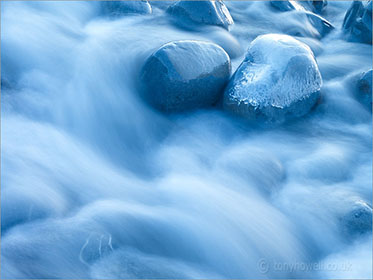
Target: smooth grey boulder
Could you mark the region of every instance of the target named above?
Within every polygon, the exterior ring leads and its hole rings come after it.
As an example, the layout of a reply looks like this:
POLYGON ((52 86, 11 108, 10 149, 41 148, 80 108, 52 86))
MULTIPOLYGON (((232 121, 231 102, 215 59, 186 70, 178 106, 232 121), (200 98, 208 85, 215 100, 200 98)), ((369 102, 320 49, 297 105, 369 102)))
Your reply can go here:
POLYGON ((142 94, 146 101, 156 108, 162 111, 172 113, 210 106, 216 103, 223 92, 224 88, 230 77, 231 65, 229 56, 222 48, 214 43, 188 40, 189 41, 177 41, 168 43, 162 46, 148 58, 141 71, 142 94))
POLYGON ((348 237, 356 237, 367 233, 372 232, 372 207, 365 202, 361 200, 356 200, 349 208, 344 215, 340 218, 343 231, 348 237))
POLYGON ((184 26, 192 25, 194 24, 213 25, 220 26, 228 30, 229 26, 233 24, 233 20, 227 8, 224 3, 220 0, 214 1, 179 1, 172 5, 166 11, 173 16, 180 23, 184 26))
POLYGON ((102 11, 104 15, 115 17, 125 14, 148 14, 152 13, 152 9, 151 6, 147 0, 136 0, 132 1, 104 1, 100 2, 102 11))
POLYGON ((372 0, 363 2, 359 1, 354 1, 349 9, 346 13, 343 23, 342 27, 347 38, 347 40, 355 42, 359 42, 368 44, 372 44, 372 0))
POLYGON ((371 111, 372 109, 372 74, 373 70, 372 69, 362 74, 360 78, 357 83, 357 91, 356 95, 359 102, 360 102, 364 105, 371 111))
POLYGON ((316 103, 319 98, 319 92, 322 85, 322 78, 313 54, 310 48, 306 45, 290 36, 277 34, 266 34, 256 38, 250 45, 245 58, 231 79, 224 93, 224 108, 249 120, 262 120, 269 122, 281 123, 287 120, 307 114, 316 103))

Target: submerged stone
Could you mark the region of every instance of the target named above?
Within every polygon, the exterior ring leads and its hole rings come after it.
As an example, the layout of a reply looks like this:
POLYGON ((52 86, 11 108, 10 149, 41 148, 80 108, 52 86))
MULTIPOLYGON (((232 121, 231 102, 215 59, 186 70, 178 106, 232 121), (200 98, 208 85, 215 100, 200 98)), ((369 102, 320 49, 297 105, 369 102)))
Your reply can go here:
POLYGON ((4 78, 1 78, 1 89, 3 90, 7 89, 11 89, 12 88, 11 83, 8 79, 4 78))
POLYGON ((223 91, 225 86, 229 79, 231 67, 229 56, 221 47, 213 43, 198 41, 176 41, 165 44, 148 58, 141 72, 142 94, 146 101, 159 110, 167 112, 179 112, 209 106, 217 102, 223 91))
POLYGON ((372 231, 372 207, 363 201, 359 200, 355 201, 345 214, 341 218, 341 224, 345 233, 350 237, 354 237, 368 233, 372 231))
POLYGON ((112 16, 119 16, 125 14, 148 14, 152 13, 152 9, 151 6, 147 0, 137 0, 133 1, 104 1, 100 2, 102 10, 102 11, 105 15, 112 16))
POLYGON ((224 3, 220 0, 214 1, 179 1, 172 5, 167 9, 167 12, 172 15, 183 25, 197 24, 212 25, 220 26, 226 29, 233 24, 233 20, 227 8, 224 3))
POLYGON ((357 87, 357 97, 358 101, 364 105, 370 110, 372 110, 372 74, 373 70, 372 69, 362 74, 360 79, 358 80, 357 87))
POLYGON ((346 13, 343 24, 344 33, 346 34, 347 40, 355 42, 359 42, 368 44, 372 44, 372 1, 370 0, 364 4, 360 1, 354 1, 349 9, 346 13))
POLYGON ((332 24, 323 18, 311 12, 305 11, 300 12, 296 12, 282 15, 283 22, 280 26, 280 31, 286 34, 291 36, 302 37, 314 38, 319 40, 331 32, 335 28, 332 24))
MULTIPOLYGON (((291 22, 287 29, 291 31, 284 30, 284 32, 290 35, 302 36, 318 38, 320 39, 329 33, 334 27, 331 23, 324 18, 314 13, 315 11, 312 1, 302 1, 300 4, 295 1, 271 1, 271 5, 279 10, 284 12, 289 11, 294 11, 294 12, 286 14, 286 18, 291 22)), ((320 2, 319 0, 314 2, 320 2)))
POLYGON ((233 112, 250 120, 262 120, 279 123, 289 119, 306 115, 316 103, 319 97, 319 93, 322 83, 322 78, 313 54, 310 48, 303 43, 287 35, 272 34, 268 34, 257 37, 250 45, 245 58, 231 79, 224 93, 224 108, 229 111, 233 112))

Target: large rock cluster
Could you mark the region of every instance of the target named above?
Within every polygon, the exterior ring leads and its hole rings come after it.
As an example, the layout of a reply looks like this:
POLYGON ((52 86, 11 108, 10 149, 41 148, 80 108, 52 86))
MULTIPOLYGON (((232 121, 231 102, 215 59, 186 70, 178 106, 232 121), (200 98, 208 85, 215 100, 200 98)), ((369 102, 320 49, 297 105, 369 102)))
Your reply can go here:
POLYGON ((277 34, 268 34, 257 37, 251 44, 244 60, 238 68, 228 84, 231 68, 229 56, 222 48, 215 44, 201 41, 177 41, 168 43, 162 46, 149 57, 143 67, 141 73, 142 96, 147 102, 158 110, 170 113, 178 112, 211 106, 223 99, 223 108, 226 110, 250 120, 257 120, 266 122, 279 123, 305 115, 318 101, 322 80, 318 67, 311 49, 306 45, 290 36, 277 34))
MULTIPOLYGON (((305 44, 288 35, 272 34, 267 34, 258 37, 252 42, 243 61, 230 79, 231 63, 228 54, 219 46, 213 43, 191 40, 173 41, 162 46, 149 56, 142 68, 140 77, 141 91, 142 98, 155 109, 169 113, 181 112, 221 104, 223 109, 249 120, 261 121, 273 123, 281 123, 305 115, 315 106, 319 99, 322 82, 322 78, 312 50, 305 44)), ((234 22, 222 1, 178 1, 168 7, 167 12, 183 22, 199 25, 217 25, 227 29, 234 22)), ((311 1, 302 4, 292 1, 283 1, 279 3, 273 0, 272 5, 282 10, 289 10, 293 9, 301 11, 323 35, 329 32, 334 27, 321 17, 309 11, 314 9, 320 11, 325 7, 326 1, 320 3, 311 1)))

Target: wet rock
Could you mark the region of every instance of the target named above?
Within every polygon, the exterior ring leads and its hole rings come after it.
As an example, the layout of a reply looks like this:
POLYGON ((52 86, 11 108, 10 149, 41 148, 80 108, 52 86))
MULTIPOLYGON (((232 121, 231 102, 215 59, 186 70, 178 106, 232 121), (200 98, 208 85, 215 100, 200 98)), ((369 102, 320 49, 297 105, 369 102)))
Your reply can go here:
POLYGON ((103 14, 114 17, 119 16, 125 14, 148 14, 152 13, 152 9, 151 6, 147 0, 138 0, 134 1, 104 1, 100 2, 103 14))
POLYGON ((357 99, 369 109, 372 110, 372 74, 373 70, 372 69, 362 74, 360 78, 357 83, 357 99))
POLYGON ((229 57, 225 51, 219 46, 213 43, 198 41, 175 41, 164 45, 149 57, 141 71, 142 94, 146 101, 159 110, 167 112, 178 112, 212 105, 217 102, 223 91, 225 86, 229 79, 231 67, 229 57))
POLYGON ((354 1, 349 9, 346 14, 344 20, 343 25, 344 33, 346 34, 347 40, 355 42, 359 42, 368 44, 372 44, 372 2, 371 0, 365 3, 358 1, 354 1))
POLYGON ((325 0, 316 0, 298 1, 300 2, 288 0, 283 0, 285 1, 270 1, 271 6, 274 8, 284 12, 285 11, 291 11, 295 10, 300 11, 308 10, 316 13, 320 13, 325 7, 327 5, 327 1, 325 0))
POLYGON ((291 36, 302 37, 314 38, 319 40, 333 30, 334 28, 328 21, 321 17, 311 12, 304 11, 302 12, 297 12, 286 14, 281 15, 282 22, 278 29, 284 33, 291 36))
POLYGON ((224 93, 224 108, 227 110, 251 120, 262 120, 279 123, 292 118, 302 116, 309 112, 311 108, 315 105, 319 97, 319 93, 322 83, 322 78, 313 54, 310 48, 303 43, 287 35, 272 34, 268 34, 257 37, 250 45, 245 58, 231 79, 224 93))
POLYGON ((315 13, 320 13, 324 10, 328 3, 327 0, 309 0, 307 1, 303 1, 301 2, 306 8, 315 13))
MULTIPOLYGON (((287 24, 285 23, 286 28, 284 31, 284 33, 295 36, 301 36, 319 38, 319 39, 323 37, 333 30, 334 26, 328 21, 322 17, 314 13, 315 10, 312 1, 302 1, 300 4, 295 1, 271 1, 271 5, 275 7, 279 10, 284 12, 289 11, 295 11, 291 13, 287 13, 283 18, 287 20, 287 24)), ((320 2, 319 0, 314 2, 320 2)))
POLYGON ((320 38, 325 36, 326 35, 334 29, 334 26, 328 21, 322 17, 313 13, 309 12, 306 12, 306 15, 309 21, 312 25, 318 32, 320 36, 319 35, 320 38))
POLYGON ((346 235, 350 237, 354 237, 368 233, 372 231, 372 207, 365 202, 361 200, 357 200, 350 206, 348 210, 341 218, 341 223, 343 230, 346 235))
POLYGON ((194 24, 213 25, 220 26, 226 29, 233 24, 233 20, 225 4, 220 0, 215 1, 179 1, 169 7, 167 10, 168 13, 174 16, 175 19, 184 26, 192 25, 194 24))
POLYGON ((270 1, 271 6, 281 11, 289 11, 296 10, 303 11, 306 9, 300 4, 296 2, 298 1, 290 1, 284 0, 286 1, 270 1))

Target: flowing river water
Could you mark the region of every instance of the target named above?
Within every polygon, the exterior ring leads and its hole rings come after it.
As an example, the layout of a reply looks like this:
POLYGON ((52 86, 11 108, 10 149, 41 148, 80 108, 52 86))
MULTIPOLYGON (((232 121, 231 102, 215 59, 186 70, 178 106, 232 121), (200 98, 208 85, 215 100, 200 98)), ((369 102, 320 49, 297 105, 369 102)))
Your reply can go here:
POLYGON ((371 230, 359 235, 344 221, 357 205, 372 206, 372 113, 355 99, 352 83, 353 77, 372 68, 372 47, 368 44, 346 42, 340 28, 350 2, 329 1, 324 16, 337 28, 320 40, 312 37, 312 28, 296 17, 271 9, 266 2, 225 1, 235 23, 229 31, 212 25, 188 30, 175 25, 165 12, 168 2, 152 1, 153 14, 125 16, 113 19, 100 16, 99 2, 59 1, 1 2, 1 268, 2 278, 301 278, 371 278, 372 247, 371 230), (309 45, 314 52, 323 78, 322 99, 313 111, 298 120, 274 127, 255 127, 216 108, 166 116, 149 108, 138 96, 138 78, 140 69, 149 55, 166 42, 184 39, 211 41, 221 45, 232 59, 232 74, 244 58, 247 47, 256 36, 267 33, 290 33, 309 45))

